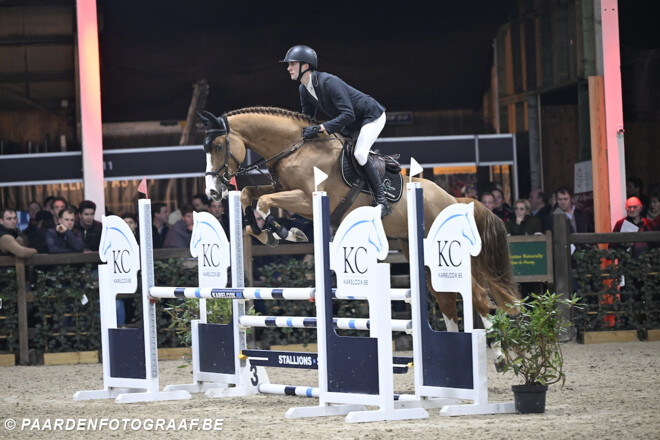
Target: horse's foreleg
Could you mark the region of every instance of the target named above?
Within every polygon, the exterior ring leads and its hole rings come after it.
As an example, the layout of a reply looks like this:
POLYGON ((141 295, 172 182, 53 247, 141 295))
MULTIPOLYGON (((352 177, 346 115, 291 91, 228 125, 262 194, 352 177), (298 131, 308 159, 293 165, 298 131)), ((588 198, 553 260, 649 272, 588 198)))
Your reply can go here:
POLYGON ((253 200, 258 200, 262 196, 266 194, 271 194, 276 191, 275 184, 263 186, 247 186, 242 189, 240 194, 241 203, 243 210, 248 206, 251 206, 253 200))
POLYGON ((294 242, 308 242, 307 236, 297 228, 288 229, 276 220, 270 213, 271 208, 275 207, 279 208, 302 215, 308 215, 311 211, 311 200, 303 190, 297 189, 296 190, 277 192, 272 194, 266 194, 258 198, 257 206, 257 210, 264 218, 267 224, 279 238, 294 242))
POLYGON ((265 194, 269 194, 275 191, 275 185, 268 185, 266 186, 246 186, 241 192, 240 198, 242 208, 245 213, 245 217, 247 221, 246 232, 250 235, 254 237, 262 243, 272 247, 277 246, 278 241, 270 231, 262 230, 262 229, 254 215, 252 208, 252 201, 257 199, 265 194))

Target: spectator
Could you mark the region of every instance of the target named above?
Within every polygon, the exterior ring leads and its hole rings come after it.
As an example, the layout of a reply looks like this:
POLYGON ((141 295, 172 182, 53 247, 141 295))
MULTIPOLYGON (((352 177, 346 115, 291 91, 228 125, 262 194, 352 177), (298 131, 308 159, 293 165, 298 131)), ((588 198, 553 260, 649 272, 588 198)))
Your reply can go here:
MULTIPOLYGON (((642 217, 641 213, 643 207, 641 201, 636 197, 631 197, 626 201, 625 208, 628 215, 624 218, 618 220, 613 229, 613 232, 634 232, 653 231, 653 226, 652 221, 646 218, 642 217)), ((640 242, 630 243, 632 250, 633 257, 638 257, 644 253, 649 248, 648 243, 640 242)))
POLYGON ((209 212, 209 201, 208 197, 204 194, 195 194, 192 199, 192 203, 193 207, 196 212, 209 212))
POLYGON ((36 217, 37 213, 41 210, 41 206, 38 202, 34 201, 31 201, 28 205, 28 214, 30 221, 36 217))
POLYGON ((570 232, 576 233, 593 232, 593 222, 588 217, 585 211, 577 207, 573 203, 573 196, 571 190, 566 187, 560 187, 555 193, 557 202, 557 206, 546 218, 544 222, 544 229, 552 229, 553 217, 554 213, 563 212, 570 222, 570 232))
POLYGON ((55 223, 57 223, 59 218, 59 213, 64 209, 68 207, 68 204, 66 200, 62 197, 55 197, 52 203, 52 207, 51 211, 52 211, 55 223))
POLYGON ((494 206, 492 210, 494 214, 495 214, 506 223, 511 216, 512 218, 512 211, 508 205, 504 201, 504 196, 502 190, 495 188, 491 191, 494 198, 494 206))
POLYGON ((493 211, 494 207, 494 196, 492 192, 483 192, 480 198, 481 203, 487 208, 491 211, 493 211))
POLYGON ((41 209, 48 211, 52 213, 52 204, 55 198, 55 196, 48 196, 44 199, 43 204, 43 208, 41 209))
POLYGON ((169 230, 165 241, 162 247, 169 248, 182 248, 189 247, 194 222, 193 221, 193 206, 190 204, 185 204, 181 209, 182 219, 176 222, 169 230))
POLYGON ((660 191, 652 191, 649 195, 649 202, 646 210, 645 217, 646 219, 653 220, 659 216, 660 216, 660 191))
POLYGON ((545 217, 550 213, 552 209, 551 205, 547 203, 546 199, 545 194, 542 189, 535 189, 530 192, 528 201, 529 201, 531 208, 530 212, 532 216, 536 217, 542 222, 545 217))
POLYGON ((633 197, 637 197, 642 203, 645 208, 648 204, 642 194, 643 188, 643 182, 640 178, 634 177, 629 177, 626 182, 626 186, 627 198, 633 197))
POLYGON ((75 223, 76 211, 72 208, 65 208, 59 212, 59 217, 57 227, 47 230, 46 240, 49 253, 58 253, 83 252, 83 242, 79 232, 73 229, 75 223))
POLYGON ((531 214, 531 205, 529 201, 525 199, 519 199, 514 204, 514 215, 506 223, 506 227, 509 235, 526 235, 543 234, 543 228, 540 220, 531 214))
POLYGON ((17 229, 18 219, 15 209, 7 208, 2 210, 0 220, 0 254, 12 254, 17 257, 26 259, 37 253, 37 249, 27 247, 28 242, 27 238, 17 229))
POLYGON ((79 217, 74 227, 81 235, 83 242, 84 251, 98 251, 102 232, 102 224, 94 219, 96 207, 95 203, 88 200, 83 200, 79 206, 79 217))
POLYGON ((217 219, 223 228, 228 237, 230 233, 229 224, 229 220, 228 216, 225 211, 224 201, 214 201, 216 200, 210 202, 209 206, 209 210, 212 215, 217 219))
POLYGON ((137 217, 135 214, 131 213, 124 213, 121 217, 129 227, 135 237, 139 245, 139 239, 138 222, 137 217))
POLYGON ((30 218, 30 224, 24 232, 28 238, 31 246, 37 249, 38 253, 48 253, 47 240, 46 241, 47 230, 55 227, 52 214, 50 211, 42 210, 35 215, 34 219, 30 218))
POLYGON ((169 212, 169 208, 163 203, 156 203, 152 205, 152 228, 153 248, 162 248, 166 238, 169 228, 168 224, 169 212))

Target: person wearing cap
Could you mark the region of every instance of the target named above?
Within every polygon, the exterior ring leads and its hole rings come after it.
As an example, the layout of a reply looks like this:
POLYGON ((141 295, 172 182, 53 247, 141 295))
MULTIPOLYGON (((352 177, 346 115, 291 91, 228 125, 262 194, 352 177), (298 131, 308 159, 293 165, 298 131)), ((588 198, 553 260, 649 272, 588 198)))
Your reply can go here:
POLYGON ((310 47, 303 45, 296 45, 288 50, 282 62, 288 63, 287 69, 292 80, 300 82, 299 91, 303 113, 315 119, 319 109, 331 119, 323 124, 306 127, 303 131, 303 138, 307 140, 315 137, 320 133, 332 134, 342 132, 356 138, 354 156, 359 165, 363 167, 364 173, 376 199, 376 203, 381 206, 381 215, 384 216, 392 212, 386 199, 380 176, 369 155, 371 147, 384 127, 386 121, 385 108, 373 98, 350 86, 335 75, 317 71, 318 59, 316 52, 310 47))

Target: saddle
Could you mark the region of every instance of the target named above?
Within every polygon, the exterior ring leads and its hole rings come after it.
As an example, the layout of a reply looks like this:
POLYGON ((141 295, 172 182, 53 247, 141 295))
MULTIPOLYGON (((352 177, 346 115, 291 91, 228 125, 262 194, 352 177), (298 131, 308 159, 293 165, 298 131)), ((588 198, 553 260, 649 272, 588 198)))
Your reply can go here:
MULTIPOLYGON (((386 198, 391 202, 397 202, 401 197, 403 190, 403 179, 400 173, 401 167, 398 161, 399 155, 385 155, 371 151, 369 153, 371 159, 372 159, 381 179, 386 198)), ((370 186, 362 184, 367 181, 362 168, 354 158, 355 141, 351 139, 347 139, 344 144, 340 158, 340 162, 342 178, 349 187, 354 188, 361 186, 360 190, 364 193, 371 194, 370 186)))

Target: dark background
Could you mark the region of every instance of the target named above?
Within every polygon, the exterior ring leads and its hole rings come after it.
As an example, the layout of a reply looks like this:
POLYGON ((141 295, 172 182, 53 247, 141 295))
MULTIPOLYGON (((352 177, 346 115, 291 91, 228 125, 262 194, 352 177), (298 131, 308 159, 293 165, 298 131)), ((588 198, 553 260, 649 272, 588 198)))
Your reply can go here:
POLYGON ((112 1, 99 1, 102 96, 104 122, 147 120, 185 119, 192 94, 192 84, 199 79, 207 79, 211 86, 206 108, 217 114, 245 106, 268 105, 300 110, 296 84, 289 79, 285 65, 280 63, 288 48, 296 44, 307 44, 315 49, 319 57, 319 70, 336 74, 353 86, 377 99, 390 111, 416 111, 481 107, 483 94, 488 90, 493 56, 492 44, 498 28, 515 14, 515 2, 507 0, 431 1, 396 2, 392 1, 185 1, 112 1))

